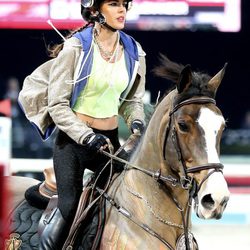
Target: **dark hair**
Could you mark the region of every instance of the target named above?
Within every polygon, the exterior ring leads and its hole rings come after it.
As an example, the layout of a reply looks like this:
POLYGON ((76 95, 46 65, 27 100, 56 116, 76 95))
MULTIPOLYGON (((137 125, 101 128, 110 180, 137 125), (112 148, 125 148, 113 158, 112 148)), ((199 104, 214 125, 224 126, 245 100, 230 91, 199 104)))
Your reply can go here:
MULTIPOLYGON (((209 88, 208 87, 208 82, 210 81, 211 77, 211 76, 206 73, 198 71, 192 71, 192 79, 190 87, 188 90, 180 94, 178 98, 178 102, 180 102, 193 96, 207 96, 213 98, 214 98, 214 92, 209 88)), ((155 67, 153 70, 153 72, 156 76, 164 78, 176 84, 178 83, 181 73, 185 67, 184 65, 176 63, 170 60, 166 55, 160 54, 159 61, 160 59, 160 65, 155 67)))

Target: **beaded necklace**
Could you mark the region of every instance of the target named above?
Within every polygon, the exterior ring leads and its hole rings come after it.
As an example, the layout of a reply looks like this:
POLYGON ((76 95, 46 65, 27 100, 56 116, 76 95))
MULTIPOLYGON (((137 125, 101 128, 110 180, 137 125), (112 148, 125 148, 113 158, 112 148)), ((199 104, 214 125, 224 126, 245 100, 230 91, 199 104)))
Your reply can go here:
POLYGON ((116 41, 112 50, 113 51, 108 51, 102 46, 104 45, 101 45, 99 40, 98 39, 98 32, 95 28, 94 33, 94 39, 97 45, 100 52, 104 59, 109 60, 115 55, 113 54, 117 54, 119 51, 119 33, 117 33, 117 36, 116 41))

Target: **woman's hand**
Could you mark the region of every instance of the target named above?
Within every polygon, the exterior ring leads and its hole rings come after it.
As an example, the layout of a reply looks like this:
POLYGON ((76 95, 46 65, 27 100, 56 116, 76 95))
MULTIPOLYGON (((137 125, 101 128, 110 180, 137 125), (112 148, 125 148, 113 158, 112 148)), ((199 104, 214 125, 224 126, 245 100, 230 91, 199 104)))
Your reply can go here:
POLYGON ((94 133, 90 135, 84 140, 83 144, 87 146, 90 150, 94 152, 98 152, 105 149, 107 146, 108 148, 108 143, 109 139, 105 136, 101 134, 96 134, 94 133))
POLYGON ((142 135, 145 129, 145 126, 143 122, 137 119, 135 120, 131 123, 131 131, 133 134, 137 134, 142 135))

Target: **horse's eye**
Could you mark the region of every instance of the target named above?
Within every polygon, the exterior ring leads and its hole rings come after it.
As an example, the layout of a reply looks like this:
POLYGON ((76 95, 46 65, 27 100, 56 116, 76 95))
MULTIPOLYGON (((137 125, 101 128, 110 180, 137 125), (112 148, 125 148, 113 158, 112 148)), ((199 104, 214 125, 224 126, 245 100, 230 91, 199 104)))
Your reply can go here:
POLYGON ((179 121, 181 122, 178 122, 179 129, 184 132, 188 132, 188 128, 187 124, 183 121, 179 121))

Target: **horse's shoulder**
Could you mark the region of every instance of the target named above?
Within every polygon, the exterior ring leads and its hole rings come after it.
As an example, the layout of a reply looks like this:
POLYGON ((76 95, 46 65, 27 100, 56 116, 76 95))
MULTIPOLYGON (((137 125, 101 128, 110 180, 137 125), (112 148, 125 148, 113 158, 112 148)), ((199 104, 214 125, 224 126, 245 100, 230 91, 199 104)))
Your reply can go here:
POLYGON ((27 177, 15 176, 7 176, 5 177, 6 181, 6 185, 8 192, 8 200, 10 208, 12 211, 19 206, 24 199, 25 199, 24 195, 26 190, 30 187, 38 184, 41 181, 31 178, 27 177))

